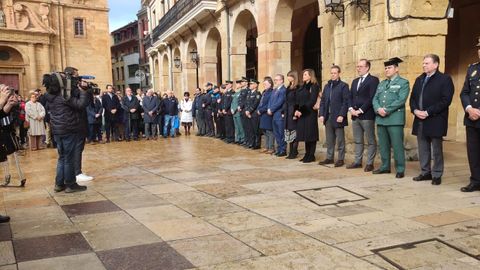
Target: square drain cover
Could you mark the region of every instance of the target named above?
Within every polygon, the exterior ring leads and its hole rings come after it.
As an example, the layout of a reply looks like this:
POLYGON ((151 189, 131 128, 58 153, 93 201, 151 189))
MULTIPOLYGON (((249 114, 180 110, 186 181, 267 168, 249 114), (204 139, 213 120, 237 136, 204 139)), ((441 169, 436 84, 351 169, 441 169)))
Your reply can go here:
POLYGON ((439 239, 430 239, 426 240, 388 247, 372 250, 372 251, 394 266, 401 270, 412 269, 422 269, 426 268, 431 269, 437 269, 437 267, 443 269, 480 269, 480 262, 477 257, 462 250, 439 239))
POLYGON ((343 203, 360 201, 369 199, 364 196, 349 190, 340 186, 331 186, 329 187, 325 187, 313 189, 301 190, 294 191, 295 193, 304 198, 317 205, 322 206, 335 205, 343 203))

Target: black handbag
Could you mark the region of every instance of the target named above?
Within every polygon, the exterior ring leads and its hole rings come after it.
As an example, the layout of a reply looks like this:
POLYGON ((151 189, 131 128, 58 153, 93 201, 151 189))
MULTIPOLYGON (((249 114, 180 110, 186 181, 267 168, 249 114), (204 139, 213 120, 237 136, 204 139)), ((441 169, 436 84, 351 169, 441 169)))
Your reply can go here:
POLYGON ((20 137, 16 136, 15 132, 7 131, 1 131, 1 133, 0 138, 1 136, 0 148, 1 156, 7 156, 12 154, 19 150, 20 150, 20 143, 19 138, 20 137))

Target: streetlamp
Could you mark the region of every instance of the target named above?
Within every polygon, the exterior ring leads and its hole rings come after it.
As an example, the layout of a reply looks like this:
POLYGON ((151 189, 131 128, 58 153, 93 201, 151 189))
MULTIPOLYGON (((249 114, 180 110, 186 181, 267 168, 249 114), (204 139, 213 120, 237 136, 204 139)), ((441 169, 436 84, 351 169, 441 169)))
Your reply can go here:
POLYGON ((180 56, 176 56, 174 60, 174 64, 177 69, 181 69, 182 65, 182 63, 179 57, 180 56))
POLYGON ((345 8, 343 4, 342 5, 342 0, 325 0, 325 5, 327 9, 326 11, 327 13, 330 12, 336 16, 342 22, 343 27, 345 23, 345 8))
POLYGON ((199 75, 198 71, 199 65, 199 55, 195 48, 190 53, 191 57, 191 61, 196 64, 196 81, 197 89, 199 86, 199 75))

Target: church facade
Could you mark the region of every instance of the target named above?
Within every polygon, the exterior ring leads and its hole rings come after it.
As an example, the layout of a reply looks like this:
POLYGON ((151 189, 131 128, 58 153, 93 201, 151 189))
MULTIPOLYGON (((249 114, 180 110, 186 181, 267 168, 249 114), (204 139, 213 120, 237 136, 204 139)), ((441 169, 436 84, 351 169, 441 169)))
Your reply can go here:
POLYGON ((0 82, 10 85, 19 90, 20 94, 25 94, 33 89, 40 88, 43 74, 55 71, 60 71, 69 65, 78 68, 81 74, 96 76, 96 81, 101 87, 112 81, 110 50, 110 41, 108 21, 108 7, 107 0, 60 0, 56 1, 44 0, 29 1, 1 0, 0 8, 0 82))

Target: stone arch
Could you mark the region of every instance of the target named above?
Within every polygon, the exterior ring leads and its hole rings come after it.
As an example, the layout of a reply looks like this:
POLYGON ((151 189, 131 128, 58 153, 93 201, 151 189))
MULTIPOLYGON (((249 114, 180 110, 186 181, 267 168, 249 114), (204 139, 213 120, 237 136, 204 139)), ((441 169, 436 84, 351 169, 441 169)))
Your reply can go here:
POLYGON ((162 66, 162 81, 163 83, 161 85, 162 89, 157 89, 162 92, 167 90, 169 87, 169 65, 170 67, 168 55, 167 53, 164 53, 162 59, 163 57, 162 66))
POLYGON ((271 28, 273 32, 269 41, 269 68, 271 74, 278 73, 286 74, 291 68, 292 42, 292 21, 296 0, 278 0, 275 7, 275 12, 271 20, 271 28))
POLYGON ((35 65, 28 62, 28 58, 21 50, 11 46, 7 45, 0 44, 0 82, 10 86, 18 90, 20 94, 24 95, 30 90, 25 88, 28 87, 27 79, 28 75, 30 80, 35 80, 35 84, 38 85, 39 84, 36 72, 35 71, 35 65), (26 76, 24 72, 25 66, 30 66, 34 68, 30 70, 30 74, 26 74, 26 76))
POLYGON ((206 81, 215 82, 220 85, 222 81, 223 77, 222 72, 222 53, 221 55, 222 47, 221 34, 217 28, 213 26, 208 33, 205 44, 203 67, 206 81))
POLYGON ((257 23, 254 16, 250 11, 245 9, 239 13, 233 25, 232 38, 231 59, 232 57, 232 74, 233 78, 238 78, 245 75, 256 78, 258 75, 258 53, 257 40, 258 34, 257 27, 257 23))

